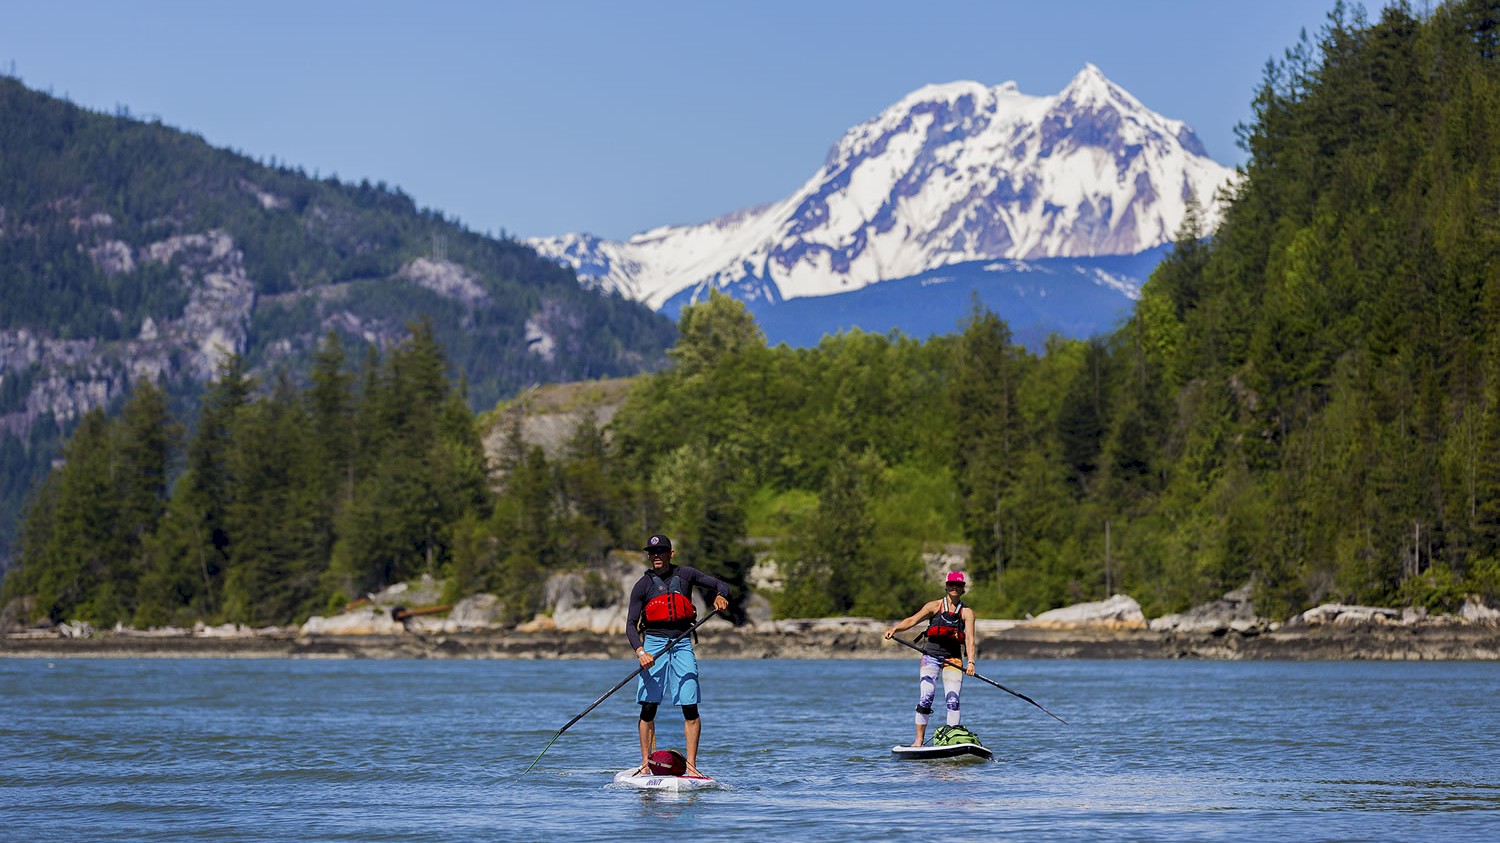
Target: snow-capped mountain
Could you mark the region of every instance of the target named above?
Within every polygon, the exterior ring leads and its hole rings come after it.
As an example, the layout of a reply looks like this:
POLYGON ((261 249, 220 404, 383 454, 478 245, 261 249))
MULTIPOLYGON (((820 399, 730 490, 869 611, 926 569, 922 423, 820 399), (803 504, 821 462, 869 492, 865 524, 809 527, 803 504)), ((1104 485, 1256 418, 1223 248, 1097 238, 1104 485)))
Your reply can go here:
POLYGON ((1234 171, 1210 159, 1189 126, 1149 110, 1090 63, 1054 96, 1026 96, 1011 82, 991 88, 972 81, 923 87, 849 132, 832 148, 825 163, 800 189, 780 201, 731 213, 698 225, 659 227, 621 242, 574 234, 528 240, 537 251, 574 267, 583 281, 672 312, 719 287, 759 309, 786 300, 851 292, 879 282, 910 278, 947 266, 985 261, 1138 254, 1170 241, 1181 224, 1190 195, 1198 198, 1209 230, 1218 222, 1213 197, 1234 171))

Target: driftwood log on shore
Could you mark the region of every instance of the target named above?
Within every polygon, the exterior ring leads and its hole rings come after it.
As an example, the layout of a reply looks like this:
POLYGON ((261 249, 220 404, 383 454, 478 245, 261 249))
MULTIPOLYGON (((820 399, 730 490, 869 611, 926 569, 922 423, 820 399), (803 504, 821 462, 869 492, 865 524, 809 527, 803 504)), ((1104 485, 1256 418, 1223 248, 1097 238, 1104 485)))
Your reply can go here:
MULTIPOLYGON (((1143 629, 1046 629, 1017 626, 982 635, 979 660, 1074 658, 1117 659, 1320 660, 1500 660, 1500 628, 1482 625, 1438 625, 1417 627, 1308 625, 1261 631, 1180 632, 1143 629)), ((105 635, 86 638, 0 637, 0 657, 63 658, 316 658, 628 659, 631 654, 623 635, 581 631, 518 632, 428 633, 413 632, 376 635, 264 635, 240 637, 148 636, 105 635)), ((813 624, 804 629, 783 625, 774 630, 738 629, 722 626, 704 631, 697 648, 705 658, 906 658, 910 653, 882 638, 880 624, 871 623, 813 624)))

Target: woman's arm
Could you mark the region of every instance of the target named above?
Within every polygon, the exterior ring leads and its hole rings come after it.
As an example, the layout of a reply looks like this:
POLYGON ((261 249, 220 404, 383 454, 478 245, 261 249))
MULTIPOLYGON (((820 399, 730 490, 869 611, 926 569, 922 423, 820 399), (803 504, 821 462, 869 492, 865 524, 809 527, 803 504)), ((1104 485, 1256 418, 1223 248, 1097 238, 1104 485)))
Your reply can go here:
POLYGON ((960 611, 965 627, 965 636, 967 661, 966 674, 974 676, 977 648, 977 626, 976 617, 972 609, 965 607, 960 611))
POLYGON ((921 621, 934 615, 940 601, 931 601, 923 606, 918 612, 894 625, 887 630, 884 636, 887 639, 893 638, 896 633, 908 629, 921 621))

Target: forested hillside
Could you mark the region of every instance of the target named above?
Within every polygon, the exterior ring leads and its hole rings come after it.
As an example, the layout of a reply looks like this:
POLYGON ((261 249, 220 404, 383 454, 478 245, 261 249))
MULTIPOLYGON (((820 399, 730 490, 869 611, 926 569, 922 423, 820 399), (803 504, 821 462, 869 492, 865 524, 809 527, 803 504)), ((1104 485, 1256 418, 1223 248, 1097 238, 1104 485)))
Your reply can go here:
POLYGON ((1371 21, 1336 8, 1325 31, 1269 64, 1243 139, 1251 155, 1221 228, 1206 240, 1191 219, 1122 331, 1096 342, 1053 340, 1041 355, 1025 351, 1002 320, 978 307, 954 335, 927 341, 849 332, 808 349, 769 348, 744 306, 719 295, 683 311, 668 369, 641 377, 607 430, 585 423, 562 453, 549 455, 511 431, 499 465, 480 465, 473 418, 440 376, 441 346, 420 322, 403 345, 355 367, 327 340, 306 388, 285 381, 254 391, 232 365, 220 377, 180 452, 149 390, 116 417, 86 419, 28 517, 21 566, 5 581, 6 598, 32 597, 31 615, 148 622, 197 618, 282 623, 366 588, 424 571, 447 575, 452 593, 499 592, 515 620, 539 607, 544 572, 589 563, 658 529, 670 532, 685 558, 742 586, 752 567, 750 535, 777 561, 773 606, 780 615, 905 615, 933 591, 920 556, 958 542, 969 546, 970 600, 985 616, 1019 615, 1120 591, 1138 598, 1149 615, 1182 609, 1251 582, 1260 612, 1276 618, 1324 601, 1453 607, 1467 591, 1500 598, 1500 7, 1478 1, 1446 4, 1421 16, 1398 4, 1371 21), (187 472, 170 490, 161 479, 180 458, 187 472))
POLYGON ((532 383, 635 374, 661 365, 674 332, 669 321, 641 305, 581 289, 573 274, 508 237, 479 234, 384 183, 349 184, 276 163, 258 162, 156 121, 93 113, 0 76, 0 478, 0 568, 22 499, 57 455, 59 437, 92 408, 116 409, 142 383, 155 382, 185 421, 221 361, 231 353, 268 383, 279 369, 301 379, 326 333, 337 332, 351 357, 400 342, 409 320, 425 314, 474 407, 487 407, 532 383))
POLYGON ((1167 570, 1228 583, 1253 575, 1262 607, 1277 614, 1324 599, 1406 604, 1448 602, 1463 587, 1495 594, 1500 583, 1500 177, 1500 6, 1471 0, 1442 5, 1422 20, 1405 3, 1386 8, 1375 22, 1346 18, 1341 4, 1316 43, 1302 43, 1269 68, 1244 139, 1252 158, 1224 225, 1206 246, 1183 248, 1155 274, 1131 326, 1115 341, 1113 384, 1131 387, 1114 413, 1115 430, 1136 423, 1154 434, 1128 467, 1104 464, 1101 480, 1133 484, 1139 502, 1111 508, 1127 526, 1121 551, 1129 559, 1159 558, 1167 570))

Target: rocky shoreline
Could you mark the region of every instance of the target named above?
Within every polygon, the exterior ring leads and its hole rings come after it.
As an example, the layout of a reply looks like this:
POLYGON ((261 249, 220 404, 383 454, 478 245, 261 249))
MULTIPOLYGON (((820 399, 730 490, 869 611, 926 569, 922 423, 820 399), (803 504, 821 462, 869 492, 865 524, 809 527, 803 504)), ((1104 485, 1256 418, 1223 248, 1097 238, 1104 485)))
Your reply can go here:
MULTIPOLYGON (((1308 624, 1269 630, 1186 632, 1131 628, 1031 628, 1019 625, 983 633, 980 640, 980 661, 1019 659, 1392 660, 1500 660, 1500 627, 1475 624, 1435 624, 1413 627, 1369 624, 1346 626, 1308 624)), ((631 653, 623 635, 586 631, 513 631, 308 635, 288 631, 238 636, 97 634, 88 638, 11 636, 0 639, 0 658, 307 658, 628 659, 631 653)), ((840 618, 834 621, 779 622, 774 628, 736 629, 725 624, 706 627, 697 643, 704 658, 841 658, 864 659, 907 658, 911 652, 883 639, 881 621, 840 618)))
MULTIPOLYGON (((215 627, 98 630, 76 621, 49 628, 10 629, 0 636, 0 658, 306 658, 631 659, 624 632, 624 602, 595 606, 582 599, 576 574, 558 574, 548 580, 549 612, 517 626, 498 623, 494 595, 475 595, 452 605, 437 605, 442 585, 430 579, 392 586, 327 617, 312 617, 299 626, 252 629, 231 624, 215 627)), ((1023 619, 978 619, 979 660, 1032 659, 1389 660, 1500 660, 1500 610, 1473 596, 1453 615, 1432 615, 1422 609, 1323 604, 1279 623, 1255 615, 1248 585, 1184 613, 1147 619, 1135 599, 1117 594, 1104 601, 1076 604, 1023 619)), ((911 651, 883 638, 888 621, 853 617, 772 621, 768 603, 751 595, 750 622, 737 628, 722 618, 708 618, 698 635, 698 651, 708 659, 829 658, 874 659, 911 657, 911 651)), ((628 586, 630 570, 620 569, 616 577, 628 586)))

